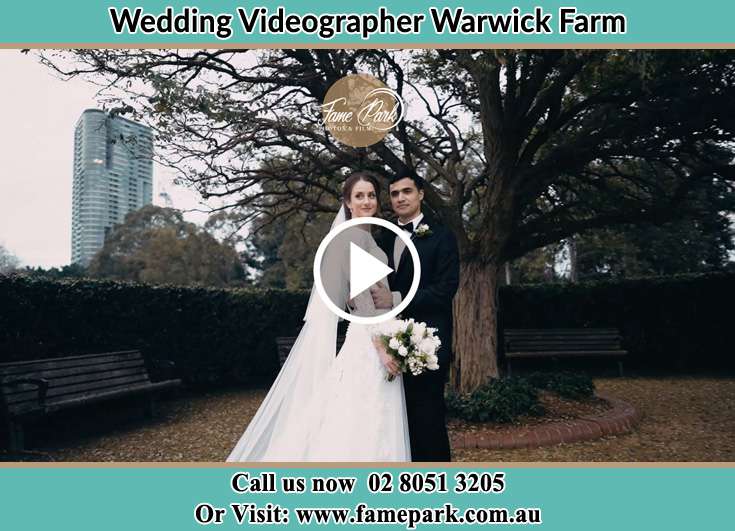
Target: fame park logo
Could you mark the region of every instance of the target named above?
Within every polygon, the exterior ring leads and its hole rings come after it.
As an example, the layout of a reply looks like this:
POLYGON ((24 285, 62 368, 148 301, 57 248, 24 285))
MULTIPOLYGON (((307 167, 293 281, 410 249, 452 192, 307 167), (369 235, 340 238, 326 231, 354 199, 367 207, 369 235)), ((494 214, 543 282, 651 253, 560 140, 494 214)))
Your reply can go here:
POLYGON ((324 125, 338 141, 353 147, 366 147, 381 141, 403 119, 405 112, 405 105, 400 95, 373 76, 366 74, 356 74, 342 77, 330 87, 321 106, 322 117, 319 125, 324 125))

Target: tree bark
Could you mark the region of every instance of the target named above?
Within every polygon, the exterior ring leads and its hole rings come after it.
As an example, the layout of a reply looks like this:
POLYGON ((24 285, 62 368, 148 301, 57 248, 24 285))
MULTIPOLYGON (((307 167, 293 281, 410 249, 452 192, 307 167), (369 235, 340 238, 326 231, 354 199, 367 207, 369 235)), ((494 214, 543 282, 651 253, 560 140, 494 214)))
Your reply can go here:
POLYGON ((453 303, 454 319, 453 343, 454 359, 450 375, 450 385, 454 391, 462 393, 471 392, 489 380, 499 376, 498 358, 497 329, 498 291, 500 268, 497 264, 486 264, 474 261, 461 263, 459 287, 453 303))

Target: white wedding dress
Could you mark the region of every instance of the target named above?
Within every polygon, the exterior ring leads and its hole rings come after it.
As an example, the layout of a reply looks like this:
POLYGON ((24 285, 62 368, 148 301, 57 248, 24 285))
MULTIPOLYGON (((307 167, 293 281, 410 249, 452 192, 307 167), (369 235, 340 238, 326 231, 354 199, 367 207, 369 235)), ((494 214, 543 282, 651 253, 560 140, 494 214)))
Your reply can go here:
MULTIPOLYGON (((387 373, 371 340, 372 325, 350 323, 343 346, 335 358, 336 327, 337 319, 313 292, 305 318, 306 323, 280 373, 250 424, 226 461, 344 461, 348 462, 363 461, 381 462, 392 461, 411 461, 410 444, 402 376, 387 382, 387 373)), ((330 271, 331 287, 325 287, 332 301, 339 305, 347 301, 348 260, 338 260, 340 271, 330 271)), ((387 264, 387 258, 367 230, 356 228, 344 239, 342 249, 346 249, 346 241, 357 241, 361 248, 387 264)), ((364 316, 376 314, 371 294, 367 290, 355 296, 353 313, 364 316)))

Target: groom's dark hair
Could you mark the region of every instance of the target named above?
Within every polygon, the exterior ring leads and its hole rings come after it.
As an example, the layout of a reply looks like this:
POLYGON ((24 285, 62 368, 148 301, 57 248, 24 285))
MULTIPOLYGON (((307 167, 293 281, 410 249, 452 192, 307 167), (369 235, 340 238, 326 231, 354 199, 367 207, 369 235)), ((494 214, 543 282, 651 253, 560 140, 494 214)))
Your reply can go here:
POLYGON ((412 171, 408 169, 404 169, 397 172, 389 181, 389 186, 400 180, 407 178, 412 179, 416 186, 419 191, 424 189, 425 183, 424 179, 412 171))

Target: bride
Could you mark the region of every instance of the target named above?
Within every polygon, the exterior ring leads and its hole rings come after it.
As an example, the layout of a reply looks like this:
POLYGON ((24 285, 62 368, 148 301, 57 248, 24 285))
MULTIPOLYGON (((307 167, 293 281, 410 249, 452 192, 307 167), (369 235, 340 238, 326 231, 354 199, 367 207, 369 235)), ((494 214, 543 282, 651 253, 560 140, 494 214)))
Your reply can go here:
MULTIPOLYGON (((337 318, 312 290, 302 329, 287 359, 262 404, 227 459, 232 461, 411 461, 410 445, 402 378, 395 362, 385 351, 373 344, 369 326, 350 322, 343 346, 336 357, 337 318), (387 373, 398 374, 392 381, 387 381, 387 373)), ((343 188, 343 204, 331 228, 350 218, 375 216, 378 211, 379 183, 371 174, 356 171, 346 179, 343 188)), ((330 299, 338 305, 360 315, 374 315, 376 311, 369 290, 361 292, 348 304, 348 259, 341 253, 338 260, 325 259, 322 263, 338 264, 339 270, 328 275, 330 299)), ((329 244, 330 252, 344 253, 351 241, 387 265, 387 257, 372 237, 369 223, 343 231, 342 245, 329 244)), ((380 281, 387 286, 387 279, 380 281)))

